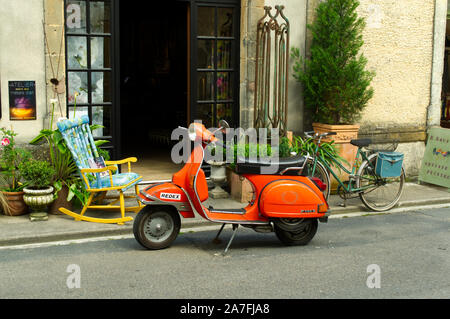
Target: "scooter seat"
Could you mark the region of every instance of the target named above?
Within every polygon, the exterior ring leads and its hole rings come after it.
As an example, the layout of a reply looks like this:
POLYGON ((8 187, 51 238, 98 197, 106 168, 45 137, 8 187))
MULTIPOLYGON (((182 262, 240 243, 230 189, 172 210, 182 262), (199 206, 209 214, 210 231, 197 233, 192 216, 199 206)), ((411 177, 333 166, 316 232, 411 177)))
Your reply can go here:
POLYGON ((258 159, 238 158, 235 169, 237 174, 247 174, 270 175, 281 175, 283 172, 283 175, 298 175, 301 170, 295 169, 284 171, 288 168, 300 168, 304 165, 306 158, 302 155, 296 155, 296 156, 274 159, 258 159))

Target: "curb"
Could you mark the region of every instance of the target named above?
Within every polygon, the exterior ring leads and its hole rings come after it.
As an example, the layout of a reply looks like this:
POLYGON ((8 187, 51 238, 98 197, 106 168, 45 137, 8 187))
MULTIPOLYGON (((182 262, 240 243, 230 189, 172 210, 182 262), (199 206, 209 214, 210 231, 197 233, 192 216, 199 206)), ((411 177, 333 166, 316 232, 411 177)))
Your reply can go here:
MULTIPOLYGON (((0 239, 0 247, 41 243, 69 240, 75 240, 99 237, 117 236, 124 235, 129 235, 133 233, 133 223, 128 223, 130 224, 107 229, 84 230, 60 233, 52 233, 40 235, 29 236, 19 236, 12 238, 0 239)), ((421 200, 402 202, 392 209, 383 213, 387 214, 392 213, 396 213, 396 209, 400 212, 405 212, 400 208, 411 208, 411 211, 415 207, 423 209, 423 206, 426 206, 442 204, 448 204, 450 207, 450 202, 449 197, 426 200, 421 200)), ((342 215, 356 213, 364 213, 364 215, 376 214, 380 214, 380 212, 373 212, 369 211, 363 206, 352 205, 352 206, 343 207, 333 206, 330 207, 330 216, 342 215)), ((217 226, 218 224, 204 219, 190 220, 184 219, 181 225, 181 231, 197 227, 217 226)))

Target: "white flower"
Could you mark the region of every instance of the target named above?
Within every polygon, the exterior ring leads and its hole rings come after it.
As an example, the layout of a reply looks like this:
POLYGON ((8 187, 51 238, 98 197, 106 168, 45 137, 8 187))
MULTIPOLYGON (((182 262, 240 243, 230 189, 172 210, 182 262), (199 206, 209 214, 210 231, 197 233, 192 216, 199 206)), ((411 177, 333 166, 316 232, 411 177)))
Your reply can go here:
POLYGON ((58 99, 50 99, 50 103, 53 104, 54 104, 58 103, 58 99))

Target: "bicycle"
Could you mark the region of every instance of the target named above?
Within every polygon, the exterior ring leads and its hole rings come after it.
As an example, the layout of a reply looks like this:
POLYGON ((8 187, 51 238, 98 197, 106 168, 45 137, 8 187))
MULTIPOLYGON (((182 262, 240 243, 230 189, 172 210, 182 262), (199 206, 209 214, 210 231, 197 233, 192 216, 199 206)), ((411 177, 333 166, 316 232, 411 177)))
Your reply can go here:
POLYGON ((321 134, 313 132, 305 132, 305 137, 317 140, 315 154, 307 156, 307 174, 320 178, 327 187, 324 191, 325 198, 328 198, 330 191, 330 177, 328 173, 329 171, 338 183, 338 193, 344 200, 345 207, 345 200, 351 198, 352 195, 358 195, 365 206, 370 209, 376 211, 385 211, 390 209, 398 203, 402 193, 405 180, 405 175, 403 165, 401 168, 401 172, 400 176, 390 177, 382 177, 376 173, 376 165, 377 159, 381 150, 362 150, 367 147, 373 142, 369 139, 352 139, 350 143, 358 148, 351 171, 330 155, 326 149, 321 150, 331 157, 331 160, 335 166, 347 173, 349 177, 348 181, 342 181, 334 171, 320 155, 318 152, 322 138, 337 134, 334 132, 330 132, 321 134))

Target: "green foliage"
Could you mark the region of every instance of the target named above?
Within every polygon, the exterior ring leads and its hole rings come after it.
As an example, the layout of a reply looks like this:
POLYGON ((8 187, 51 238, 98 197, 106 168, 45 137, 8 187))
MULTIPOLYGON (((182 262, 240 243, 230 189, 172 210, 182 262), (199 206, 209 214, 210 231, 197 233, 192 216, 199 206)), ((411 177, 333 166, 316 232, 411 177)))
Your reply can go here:
MULTIPOLYGON (((308 155, 313 156, 316 152, 317 145, 313 138, 308 138, 304 139, 299 136, 293 136, 292 144, 287 137, 283 137, 280 142, 279 151, 279 157, 289 157, 292 153, 304 155, 308 155)), ((318 157, 319 156, 318 160, 331 166, 332 164, 332 159, 334 159, 340 163, 348 163, 344 158, 340 156, 335 144, 334 145, 334 140, 330 142, 321 142, 320 146, 317 152, 318 157), (324 152, 327 151, 328 153, 324 152)))
MULTIPOLYGON (((233 144, 233 154, 228 154, 227 155, 227 161, 232 161, 229 164, 230 168, 234 169, 239 157, 242 160, 243 158, 247 159, 252 158, 268 157, 272 155, 273 150, 269 144, 242 143, 233 144), (232 157, 230 160, 228 157, 231 155, 232 157)), ((225 149, 223 152, 226 153, 225 149)))
POLYGON ((236 163, 237 158, 249 158, 266 157, 271 155, 272 154, 272 150, 270 145, 266 144, 259 144, 245 143, 247 144, 241 143, 237 143, 239 144, 234 145, 234 154, 233 158, 236 163))
POLYGON ((23 177, 28 183, 28 187, 39 189, 45 188, 51 185, 56 172, 50 163, 46 161, 34 160, 29 160, 19 164, 19 169, 23 177))
POLYGON ((362 32, 365 26, 364 20, 358 17, 356 10, 359 5, 358 0, 329 0, 320 4, 317 9, 317 18, 308 28, 312 34, 311 55, 309 59, 305 59, 301 56, 298 48, 291 48, 291 56, 294 61, 294 78, 303 84, 305 106, 309 109, 314 122, 318 122, 330 124, 353 124, 359 119, 361 112, 373 95, 373 89, 368 87, 376 73, 365 70, 367 59, 359 51, 363 43, 362 32))
POLYGON ((279 157, 290 157, 292 152, 296 152, 292 146, 291 143, 287 137, 283 137, 280 139, 279 150, 279 157))
POLYGON ((321 142, 316 154, 317 145, 312 138, 308 138, 304 139, 298 136, 294 136, 292 146, 293 151, 298 154, 314 156, 314 155, 318 156, 318 160, 324 164, 326 164, 331 167, 333 163, 333 159, 342 164, 349 164, 344 158, 340 156, 335 144, 334 145, 334 141, 328 142, 321 142))
POLYGON ((1 136, 1 142, 2 146, 0 164, 2 178, 2 182, 0 186, 3 191, 14 192, 21 191, 26 185, 22 181, 21 171, 18 169, 20 163, 27 161, 31 158, 31 153, 26 150, 16 146, 15 137, 17 135, 13 130, 9 130, 5 128, 0 128, 1 136))

